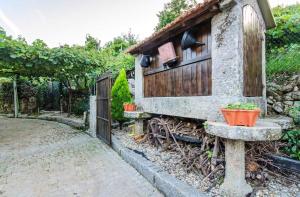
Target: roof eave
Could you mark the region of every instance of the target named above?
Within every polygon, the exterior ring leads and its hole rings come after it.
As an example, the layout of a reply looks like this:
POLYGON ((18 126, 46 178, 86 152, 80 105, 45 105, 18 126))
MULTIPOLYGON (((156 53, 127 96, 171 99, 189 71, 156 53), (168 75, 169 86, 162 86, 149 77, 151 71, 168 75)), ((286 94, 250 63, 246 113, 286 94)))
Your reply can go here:
POLYGON ((270 5, 268 1, 269 0, 259 0, 257 1, 264 19, 266 25, 266 29, 270 29, 276 27, 276 23, 273 15, 271 9, 270 5))
MULTIPOLYGON (((193 15, 200 15, 206 12, 207 10, 212 9, 213 6, 218 5, 218 4, 220 0, 206 0, 207 2, 203 6, 203 10, 200 11, 202 12, 196 13, 192 13, 192 14, 187 16, 184 20, 180 21, 176 21, 176 19, 167 27, 165 29, 163 28, 161 32, 159 31, 154 34, 156 34, 155 36, 151 36, 147 38, 143 41, 127 49, 127 50, 124 52, 129 53, 133 55, 138 54, 142 51, 140 49, 146 46, 151 42, 152 42, 159 38, 158 37, 166 35, 175 28, 179 24, 185 24, 186 20, 191 20, 191 15, 193 18, 193 15), (172 24, 173 22, 177 22, 174 24, 172 24)), ((216 11, 217 10, 213 11, 216 12, 216 11)))

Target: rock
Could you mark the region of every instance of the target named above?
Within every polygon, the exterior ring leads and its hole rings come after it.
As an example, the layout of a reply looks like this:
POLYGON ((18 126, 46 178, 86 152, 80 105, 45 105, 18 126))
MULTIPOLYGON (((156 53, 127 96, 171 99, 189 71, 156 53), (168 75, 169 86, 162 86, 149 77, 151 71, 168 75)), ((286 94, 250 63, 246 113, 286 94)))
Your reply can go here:
POLYGON ((292 99, 298 101, 300 101, 300 91, 295 91, 297 92, 292 92, 291 95, 292 99))
POLYGON ((282 92, 287 93, 293 90, 294 88, 294 84, 290 83, 289 84, 282 86, 281 89, 282 92))
POLYGON ((293 101, 292 95, 291 91, 290 93, 288 93, 283 96, 283 100, 288 101, 293 101))
POLYGON ((284 103, 283 101, 284 105, 291 106, 293 106, 294 102, 292 101, 284 101, 284 103))
POLYGON ((171 158, 171 156, 169 155, 162 155, 161 158, 163 161, 169 161, 171 158))
POLYGON ((285 110, 282 109, 284 109, 283 104, 280 102, 276 102, 272 107, 276 112, 281 113, 285 110))
POLYGON ((297 92, 295 91, 299 91, 299 87, 297 86, 295 86, 293 90, 293 91, 297 92))
POLYGON ((269 82, 271 83, 268 83, 268 88, 266 88, 272 91, 280 91, 281 89, 280 85, 277 84, 273 82, 269 82))
POLYGON ((267 103, 272 105, 273 104, 274 104, 273 100, 269 98, 267 99, 267 103))

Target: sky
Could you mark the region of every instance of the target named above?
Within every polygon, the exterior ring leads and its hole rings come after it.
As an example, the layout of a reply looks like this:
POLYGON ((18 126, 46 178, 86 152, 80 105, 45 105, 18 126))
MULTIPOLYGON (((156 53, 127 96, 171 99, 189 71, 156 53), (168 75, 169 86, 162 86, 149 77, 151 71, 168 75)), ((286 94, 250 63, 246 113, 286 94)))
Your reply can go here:
MULTIPOLYGON (((155 26, 158 22, 157 13, 163 9, 164 3, 171 0, 0 0, 0 26, 4 28, 8 34, 15 37, 20 35, 30 42, 36 39, 42 39, 51 47, 55 47, 64 44, 84 44, 86 33, 101 40, 101 45, 124 33, 131 32, 137 35, 140 40, 150 35, 153 31, 155 26)), ((300 2, 300 0, 269 0, 271 6, 284 5, 300 2)))

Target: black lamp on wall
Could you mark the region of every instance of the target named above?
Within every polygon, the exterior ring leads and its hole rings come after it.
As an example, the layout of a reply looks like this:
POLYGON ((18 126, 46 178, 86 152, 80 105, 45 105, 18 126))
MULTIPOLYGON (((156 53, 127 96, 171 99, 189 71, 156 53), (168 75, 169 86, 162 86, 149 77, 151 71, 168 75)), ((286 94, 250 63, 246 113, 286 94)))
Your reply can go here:
POLYGON ((198 41, 197 40, 192 33, 192 31, 186 31, 183 36, 181 42, 181 47, 184 51, 185 50, 194 46, 202 46, 206 44, 198 41))
POLYGON ((150 66, 151 62, 151 56, 149 55, 143 55, 140 62, 141 67, 145 67, 145 68, 150 66))

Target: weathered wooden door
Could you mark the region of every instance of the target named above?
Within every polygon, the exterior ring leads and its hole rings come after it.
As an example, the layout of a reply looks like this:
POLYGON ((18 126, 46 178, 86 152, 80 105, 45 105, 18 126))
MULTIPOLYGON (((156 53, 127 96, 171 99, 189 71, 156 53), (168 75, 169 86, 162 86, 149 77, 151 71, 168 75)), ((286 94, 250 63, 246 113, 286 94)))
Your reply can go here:
POLYGON ((96 131, 97 137, 101 139, 106 143, 111 146, 111 78, 110 74, 105 76, 101 77, 97 80, 96 87, 96 101, 97 105, 96 116, 96 131))

